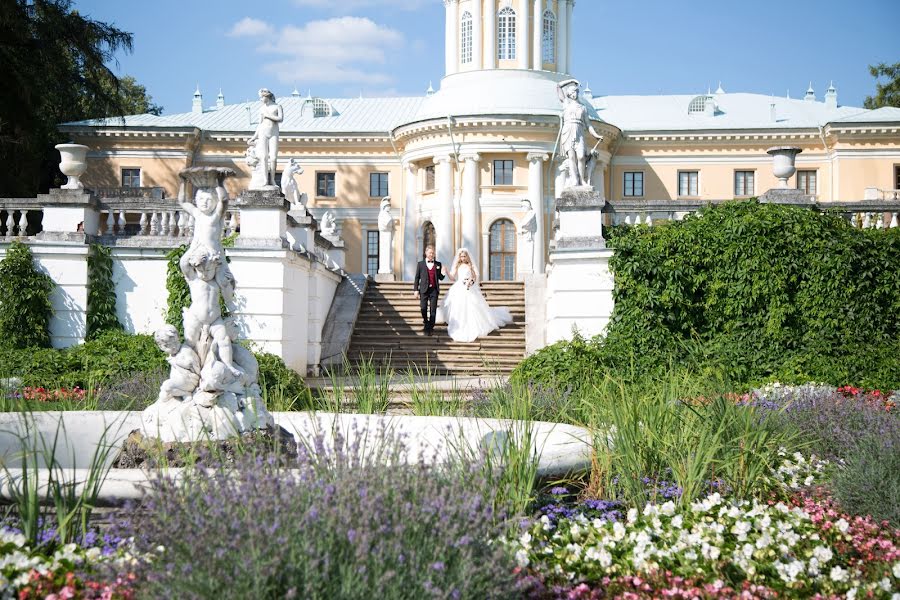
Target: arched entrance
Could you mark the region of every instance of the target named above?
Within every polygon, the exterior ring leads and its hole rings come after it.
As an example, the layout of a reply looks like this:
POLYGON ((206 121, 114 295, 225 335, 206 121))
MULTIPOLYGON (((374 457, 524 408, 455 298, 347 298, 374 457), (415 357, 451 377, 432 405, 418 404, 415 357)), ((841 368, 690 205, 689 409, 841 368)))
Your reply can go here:
POLYGON ((422 254, 422 258, 424 258, 425 249, 430 246, 435 247, 436 238, 435 228, 431 221, 426 221, 422 227, 422 234, 423 244, 421 250, 422 254))
POLYGON ((492 224, 489 231, 489 258, 490 280, 514 281, 516 277, 516 249, 517 243, 515 226, 510 219, 499 219, 492 224))

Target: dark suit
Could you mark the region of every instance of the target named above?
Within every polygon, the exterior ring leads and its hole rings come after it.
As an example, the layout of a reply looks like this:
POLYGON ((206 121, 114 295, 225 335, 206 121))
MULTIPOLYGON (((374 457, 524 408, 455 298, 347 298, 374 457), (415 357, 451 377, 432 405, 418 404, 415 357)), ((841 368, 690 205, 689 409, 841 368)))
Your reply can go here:
POLYGON ((419 293, 420 304, 424 327, 427 331, 434 328, 435 323, 437 303, 440 291, 440 283, 445 277, 442 271, 442 266, 440 262, 434 261, 435 279, 435 286, 430 286, 428 268, 424 260, 418 263, 415 276, 414 285, 414 290, 419 293))

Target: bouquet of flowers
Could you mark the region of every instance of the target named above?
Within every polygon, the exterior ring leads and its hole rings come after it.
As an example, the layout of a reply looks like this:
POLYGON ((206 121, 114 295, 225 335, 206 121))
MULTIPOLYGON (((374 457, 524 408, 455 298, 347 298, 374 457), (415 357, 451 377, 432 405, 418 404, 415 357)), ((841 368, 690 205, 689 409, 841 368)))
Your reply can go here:
POLYGON ((463 282, 467 290, 472 288, 471 287, 473 286, 475 282, 473 278, 469 277, 463 280, 463 282))

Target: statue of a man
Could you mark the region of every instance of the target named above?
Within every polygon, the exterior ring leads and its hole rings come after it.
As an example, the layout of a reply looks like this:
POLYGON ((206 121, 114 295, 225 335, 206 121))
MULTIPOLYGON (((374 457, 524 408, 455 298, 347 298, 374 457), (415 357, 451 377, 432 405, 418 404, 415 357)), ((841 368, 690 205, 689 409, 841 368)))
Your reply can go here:
POLYGON ((569 175, 566 187, 587 185, 589 180, 586 174, 586 163, 593 154, 593 150, 589 153, 585 141, 585 131, 590 132, 600 142, 604 137, 595 130, 588 117, 588 109, 579 99, 579 82, 574 79, 569 79, 559 83, 557 91, 559 98, 563 105, 561 137, 560 142, 560 152, 569 162, 569 175))
POLYGON ((390 197, 384 197, 381 202, 378 224, 379 231, 384 232, 389 232, 393 231, 394 223, 394 219, 390 211, 390 197))
POLYGON ((530 200, 524 199, 521 207, 525 214, 519 223, 519 232, 522 237, 520 249, 523 271, 528 272, 533 272, 534 266, 534 258, 535 236, 537 229, 537 215, 532 206, 530 200))
POLYGON ((248 141, 248 145, 255 145, 256 157, 264 167, 266 176, 266 186, 274 186, 279 136, 279 125, 283 120, 283 111, 281 106, 275 102, 275 96, 270 90, 263 88, 258 91, 262 104, 259 115, 259 123, 253 137, 248 141))

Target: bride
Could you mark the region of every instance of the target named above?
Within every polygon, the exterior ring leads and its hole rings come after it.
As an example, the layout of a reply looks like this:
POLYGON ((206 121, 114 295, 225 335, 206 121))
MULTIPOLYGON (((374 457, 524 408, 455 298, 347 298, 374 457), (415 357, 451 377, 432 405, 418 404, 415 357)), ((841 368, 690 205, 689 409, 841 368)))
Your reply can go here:
POLYGON ((470 342, 512 322, 512 317, 509 309, 505 307, 491 308, 484 298, 478 284, 478 271, 472 263, 469 253, 464 247, 457 250, 449 275, 455 281, 448 291, 443 302, 444 315, 447 323, 449 336, 456 342, 470 342))

